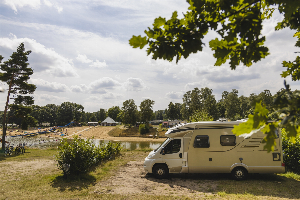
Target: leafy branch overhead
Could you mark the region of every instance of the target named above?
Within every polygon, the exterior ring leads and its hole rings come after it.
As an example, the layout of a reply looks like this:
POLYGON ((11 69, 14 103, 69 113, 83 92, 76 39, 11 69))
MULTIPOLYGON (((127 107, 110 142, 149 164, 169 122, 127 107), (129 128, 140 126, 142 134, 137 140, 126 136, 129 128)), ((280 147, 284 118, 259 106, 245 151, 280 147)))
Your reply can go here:
MULTIPOLYGON (((300 47, 300 5, 298 1, 292 0, 196 0, 188 0, 189 6, 188 10, 180 20, 175 10, 169 20, 159 17, 154 20, 153 26, 144 31, 146 36, 134 36, 129 40, 129 44, 134 48, 143 48, 148 44, 146 53, 156 60, 157 58, 172 61, 175 57, 177 63, 182 57, 187 58, 191 53, 195 53, 202 50, 205 45, 202 41, 209 31, 214 31, 218 33, 220 37, 212 40, 209 43, 210 48, 214 51, 214 56, 216 59, 215 65, 219 66, 229 61, 231 69, 235 69, 240 63, 248 67, 269 55, 269 49, 264 44, 266 38, 262 34, 263 22, 271 17, 276 8, 285 18, 275 27, 276 31, 287 27, 297 32, 293 36, 298 38, 295 46, 300 47)), ((288 69, 281 75, 284 77, 291 75, 294 80, 299 80, 299 68, 300 58, 298 57, 292 62, 283 61, 283 65, 288 69)))

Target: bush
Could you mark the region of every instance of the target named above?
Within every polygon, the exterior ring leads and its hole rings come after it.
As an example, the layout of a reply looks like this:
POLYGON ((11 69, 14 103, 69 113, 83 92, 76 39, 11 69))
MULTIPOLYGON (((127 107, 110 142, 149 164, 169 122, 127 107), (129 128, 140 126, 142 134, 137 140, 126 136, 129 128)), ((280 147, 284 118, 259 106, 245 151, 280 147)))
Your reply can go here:
POLYGON ((85 173, 91 170, 95 166, 99 164, 103 161, 110 159, 119 154, 121 150, 121 143, 112 143, 110 142, 105 145, 97 147, 89 140, 80 139, 77 135, 71 143, 69 143, 66 138, 62 140, 60 145, 58 154, 56 157, 58 164, 58 168, 62 170, 65 175, 75 175, 85 173))
POLYGON ((284 154, 284 162, 286 165, 288 171, 291 171, 300 174, 300 137, 299 135, 294 139, 287 137, 287 135, 284 128, 283 130, 282 128, 282 146, 284 154))
POLYGON ((149 133, 149 125, 147 124, 140 124, 139 126, 139 130, 140 134, 143 134, 141 135, 148 133, 149 133))

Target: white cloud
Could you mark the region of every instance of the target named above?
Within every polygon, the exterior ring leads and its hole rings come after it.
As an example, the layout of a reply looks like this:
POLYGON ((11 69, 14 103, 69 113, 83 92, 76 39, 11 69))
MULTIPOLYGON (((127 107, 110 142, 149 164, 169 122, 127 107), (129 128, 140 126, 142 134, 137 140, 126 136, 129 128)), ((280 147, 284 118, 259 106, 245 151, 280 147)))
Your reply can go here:
POLYGON ((57 5, 54 5, 54 8, 57 9, 58 13, 61 13, 63 10, 63 8, 57 5))
POLYGON ((90 59, 88 59, 86 55, 78 54, 79 55, 75 58, 82 63, 89 64, 91 65, 89 65, 90 67, 99 68, 106 67, 107 65, 104 59, 103 63, 102 61, 101 63, 99 60, 94 61, 90 59))
POLYGON ((41 4, 40 0, 4 0, 4 4, 8 6, 17 14, 18 11, 17 8, 21 8, 27 6, 31 7, 33 9, 37 9, 39 8, 41 4))
POLYGON ((47 74, 47 76, 51 75, 55 77, 79 77, 74 67, 71 59, 68 59, 59 54, 52 49, 48 48, 41 44, 36 41, 36 40, 28 38, 18 38, 12 34, 9 36, 12 38, 0 38, 0 46, 11 50, 16 51, 17 48, 23 41, 26 51, 31 49, 32 53, 28 56, 29 58, 30 66, 33 68, 35 73, 43 72, 47 74))
POLYGON ((76 58, 77 60, 83 63, 91 63, 94 62, 86 57, 88 56, 84 55, 78 54, 78 56, 76 58))
POLYGON ((101 61, 97 60, 94 62, 90 65, 88 65, 92 67, 99 68, 106 67, 107 66, 105 60, 103 61, 105 62, 99 62, 101 61))
POLYGON ((136 11, 143 10, 143 12, 139 12, 139 14, 148 15, 152 15, 155 13, 164 13, 167 17, 171 17, 171 13, 176 10, 178 11, 178 15, 181 15, 182 11, 186 10, 189 6, 189 5, 186 1, 176 0, 163 0, 165 1, 157 0, 145 0, 141 1, 123 0, 115 0, 111 1, 101 0, 90 0, 90 4, 98 5, 102 5, 109 6, 115 8, 130 9, 128 10, 136 11))
POLYGON ((70 101, 67 97, 63 96, 59 95, 61 96, 52 95, 48 94, 34 94, 36 95, 32 95, 34 96, 35 104, 41 106, 43 106, 47 104, 54 104, 59 105, 64 102, 70 101))
POLYGON ((173 92, 168 92, 166 95, 167 98, 172 99, 182 99, 183 95, 182 92, 175 92, 171 91, 173 92))
POLYGON ((77 93, 85 93, 89 91, 89 88, 84 84, 80 84, 82 85, 75 85, 70 87, 71 91, 77 93))
POLYGON ((116 87, 122 85, 119 82, 109 77, 104 77, 100 79, 93 82, 89 85, 90 90, 91 88, 91 93, 98 93, 103 94, 107 92, 107 90, 112 90, 116 88, 116 87))
POLYGON ((102 95, 103 99, 117 99, 122 97, 122 95, 115 93, 107 92, 109 93, 105 93, 107 94, 102 95))
POLYGON ((138 78, 134 78, 130 77, 132 78, 128 78, 124 84, 124 88, 128 91, 141 91, 147 88, 145 84, 142 80, 143 79, 138 78))
MULTIPOLYGON (((4 0, 4 2, 3 3, 8 6, 13 10, 15 14, 18 14, 18 10, 22 9, 24 7, 29 7, 32 9, 36 10, 40 9, 40 8, 42 4, 40 0, 4 0)), ((49 0, 43 0, 42 3, 48 7, 53 7, 58 11, 56 12, 61 13, 63 10, 64 9, 55 2, 53 4, 53 0, 51 3, 49 0)))
POLYGON ((100 102, 99 101, 102 99, 98 96, 92 96, 94 95, 90 96, 86 99, 88 100, 100 102))
POLYGON ((44 4, 49 7, 52 7, 54 5, 48 0, 44 0, 44 4))
POLYGON ((37 87, 37 89, 35 90, 39 91, 56 92, 65 92, 69 91, 69 87, 64 84, 55 82, 49 82, 45 80, 38 78, 40 79, 30 79, 30 81, 29 82, 36 85, 37 87))
POLYGON ((110 90, 114 90, 121 85, 119 82, 109 77, 103 77, 103 78, 96 80, 87 85, 85 84, 78 85, 74 85, 70 87, 72 92, 79 93, 81 93, 104 94, 108 93, 110 90))

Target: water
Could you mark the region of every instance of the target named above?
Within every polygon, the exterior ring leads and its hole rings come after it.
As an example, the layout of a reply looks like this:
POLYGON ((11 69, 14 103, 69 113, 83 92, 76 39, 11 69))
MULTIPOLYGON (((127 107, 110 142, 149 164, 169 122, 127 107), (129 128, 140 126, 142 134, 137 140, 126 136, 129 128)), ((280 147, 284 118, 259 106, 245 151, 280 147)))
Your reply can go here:
POLYGON ((21 143, 23 145, 25 144, 26 147, 35 148, 44 148, 53 147, 57 147, 60 141, 60 140, 55 138, 39 137, 18 137, 8 137, 10 136, 6 137, 6 141, 10 143, 10 146, 14 146, 15 147, 21 143))
MULTIPOLYGON (((10 137, 8 136, 5 140, 11 143, 9 144, 15 147, 21 143, 21 144, 25 144, 26 147, 39 148, 57 147, 59 144, 60 140, 55 138, 39 137, 10 137)), ((135 142, 137 141, 131 142, 121 141, 117 141, 103 140, 95 139, 93 140, 92 140, 96 146, 97 146, 108 143, 109 142, 120 142, 123 147, 123 148, 131 150, 140 149, 156 149, 163 142, 135 142)))
MULTIPOLYGON (((123 148, 131 150, 140 149, 154 149, 158 148, 161 144, 163 142, 141 142, 133 141, 129 142, 123 141, 110 141, 113 142, 120 142, 123 147, 123 148)), ((94 143, 96 146, 107 143, 111 140, 102 140, 96 139, 95 138, 94 143)))

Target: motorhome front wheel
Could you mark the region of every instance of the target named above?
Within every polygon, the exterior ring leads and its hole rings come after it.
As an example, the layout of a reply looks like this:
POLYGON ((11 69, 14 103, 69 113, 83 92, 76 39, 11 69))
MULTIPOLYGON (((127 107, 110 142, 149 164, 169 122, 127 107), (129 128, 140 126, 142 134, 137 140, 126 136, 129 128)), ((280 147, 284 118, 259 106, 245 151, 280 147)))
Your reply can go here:
POLYGON ((153 171, 153 173, 155 177, 160 179, 167 178, 168 176, 168 168, 164 165, 163 164, 159 164, 159 165, 154 166, 153 171))

